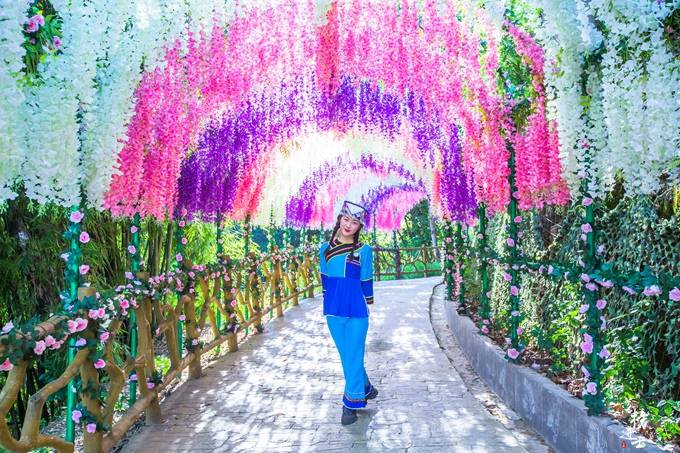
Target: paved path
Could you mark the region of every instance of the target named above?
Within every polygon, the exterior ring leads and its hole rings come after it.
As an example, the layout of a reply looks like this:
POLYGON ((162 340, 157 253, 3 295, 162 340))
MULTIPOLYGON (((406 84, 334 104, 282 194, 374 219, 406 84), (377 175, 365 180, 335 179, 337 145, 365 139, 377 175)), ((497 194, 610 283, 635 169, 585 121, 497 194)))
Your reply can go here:
POLYGON ((441 279, 435 278, 375 283, 376 303, 371 310, 366 362, 367 373, 381 393, 360 415, 358 422, 347 427, 340 425, 342 381, 341 365, 323 318, 319 299, 303 301, 299 307, 287 311, 283 319, 276 319, 267 325, 265 333, 254 337, 242 344, 238 353, 228 354, 206 370, 206 375, 198 380, 186 382, 161 405, 167 420, 161 425, 147 427, 133 438, 124 451, 137 452, 265 451, 272 452, 311 451, 330 452, 364 451, 453 452, 526 452, 515 436, 490 415, 467 391, 460 377, 439 347, 429 321, 428 303, 433 288, 441 279))

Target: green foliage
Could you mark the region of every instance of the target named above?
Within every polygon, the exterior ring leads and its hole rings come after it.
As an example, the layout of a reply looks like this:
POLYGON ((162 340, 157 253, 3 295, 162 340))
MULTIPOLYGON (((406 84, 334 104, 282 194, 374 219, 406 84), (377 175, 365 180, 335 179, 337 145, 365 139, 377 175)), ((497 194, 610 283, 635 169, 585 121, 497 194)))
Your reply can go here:
MULTIPOLYGON (((632 414, 630 422, 639 427, 647 427, 662 441, 678 440, 678 402, 680 398, 680 338, 678 334, 680 305, 659 297, 630 296, 617 288, 606 292, 606 346, 612 354, 603 371, 605 398, 610 407, 622 407, 622 412, 632 414)), ((680 275, 680 219, 677 212, 665 209, 666 198, 661 196, 630 198, 614 195, 598 206, 595 227, 602 260, 608 269, 617 274, 628 275, 636 273, 636 277, 628 280, 648 286, 654 281, 652 275, 680 275)), ((523 273, 521 291, 523 326, 533 348, 547 352, 552 359, 550 371, 556 374, 568 373, 574 378, 580 378, 581 354, 579 347, 583 315, 579 314, 581 283, 562 279, 554 280, 539 274, 523 273)), ((531 260, 546 262, 575 263, 581 258, 580 227, 582 220, 579 205, 564 208, 556 207, 525 213, 521 227, 520 254, 531 260)), ((505 335, 508 328, 507 322, 509 285, 503 278, 502 266, 491 266, 489 270, 492 283, 491 302, 494 324, 498 332, 505 335)), ((499 256, 503 256, 507 216, 499 214, 491 220, 488 229, 489 245, 499 256)), ((661 276, 668 282, 678 282, 661 276)))
POLYGON ((28 11, 28 17, 39 14, 44 17, 45 24, 41 26, 37 31, 30 33, 24 30, 25 41, 22 45, 26 51, 24 58, 24 72, 27 77, 26 80, 30 82, 30 77, 37 75, 38 69, 38 65, 51 55, 55 54, 59 51, 55 43, 55 37, 61 38, 61 20, 49 1, 43 0, 38 0, 33 2, 28 11))

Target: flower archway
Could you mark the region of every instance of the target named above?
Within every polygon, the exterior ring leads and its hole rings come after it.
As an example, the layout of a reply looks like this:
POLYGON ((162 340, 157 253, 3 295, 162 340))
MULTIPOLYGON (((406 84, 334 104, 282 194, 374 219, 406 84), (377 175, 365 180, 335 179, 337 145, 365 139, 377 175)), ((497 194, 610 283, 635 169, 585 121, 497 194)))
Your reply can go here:
MULTIPOLYGON (((375 1, 359 4, 351 2, 331 2, 323 22, 315 26, 316 12, 311 1, 277 5, 236 18, 226 30, 219 26, 190 35, 185 49, 176 42, 166 52, 164 67, 145 74, 136 93, 137 102, 125 144, 118 157, 119 174, 114 175, 103 205, 119 215, 170 216, 179 205, 210 219, 223 215, 269 222, 272 207, 277 221, 299 221, 283 203, 259 203, 267 197, 267 180, 272 179, 290 142, 301 135, 330 133, 361 139, 364 135, 376 135, 397 144, 391 160, 398 164, 407 162, 421 167, 436 214, 465 221, 474 217, 475 200, 485 203, 491 213, 504 209, 509 201, 507 138, 514 143, 519 159, 532 169, 517 177, 518 197, 523 207, 566 202, 569 195, 562 175, 558 152, 554 132, 540 107, 524 131, 514 130, 505 100, 498 92, 495 76, 498 60, 498 30, 483 20, 481 31, 466 27, 453 7, 440 12, 431 1, 423 10, 410 1, 399 3, 375 1)), ((278 186, 276 190, 292 195, 301 188, 278 186)), ((514 31, 524 42, 528 36, 514 31)), ((545 100, 539 96, 536 102, 541 107, 545 100)), ((315 168, 303 169, 310 175, 315 168)))

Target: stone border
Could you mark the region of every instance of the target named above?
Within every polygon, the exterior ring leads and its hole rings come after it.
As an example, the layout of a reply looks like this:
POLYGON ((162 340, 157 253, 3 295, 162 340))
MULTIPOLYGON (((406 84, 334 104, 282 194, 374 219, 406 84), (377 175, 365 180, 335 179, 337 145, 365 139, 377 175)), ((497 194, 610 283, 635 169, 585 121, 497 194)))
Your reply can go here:
POLYGON ((472 365, 484 382, 545 439, 557 451, 567 453, 585 452, 600 453, 610 452, 623 453, 633 452, 656 453, 665 452, 659 446, 609 417, 590 417, 582 400, 573 396, 544 376, 527 367, 514 365, 505 360, 503 351, 488 338, 480 334, 471 319, 457 313, 457 303, 440 299, 444 305, 449 327, 472 365))

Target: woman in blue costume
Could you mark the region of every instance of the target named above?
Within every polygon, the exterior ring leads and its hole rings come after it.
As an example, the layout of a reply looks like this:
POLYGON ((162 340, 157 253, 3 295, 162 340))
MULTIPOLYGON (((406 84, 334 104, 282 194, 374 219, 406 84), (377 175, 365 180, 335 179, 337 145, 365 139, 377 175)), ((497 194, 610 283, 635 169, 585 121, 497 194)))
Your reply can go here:
POLYGON ((342 400, 343 408, 341 423, 345 426, 355 422, 358 418, 356 410, 365 407, 367 399, 374 399, 379 392, 372 386, 365 371, 364 362, 365 344, 368 327, 369 305, 373 303, 373 259, 371 246, 359 242, 360 231, 365 224, 368 212, 365 208, 345 200, 329 241, 322 244, 320 250, 320 271, 324 296, 323 309, 331 335, 339 352, 345 380, 345 386, 342 400))

